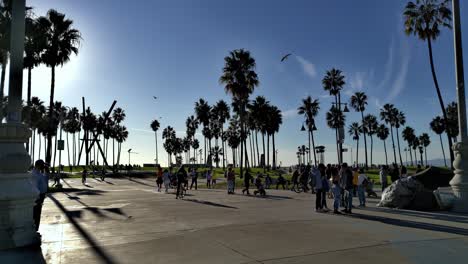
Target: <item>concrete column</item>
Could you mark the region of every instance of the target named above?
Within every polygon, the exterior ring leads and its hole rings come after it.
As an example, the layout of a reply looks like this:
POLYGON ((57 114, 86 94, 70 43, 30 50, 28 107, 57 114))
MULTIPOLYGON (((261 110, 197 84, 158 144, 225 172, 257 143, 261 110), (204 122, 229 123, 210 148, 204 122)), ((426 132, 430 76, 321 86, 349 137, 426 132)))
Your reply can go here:
POLYGON ((453 150, 455 154, 455 159, 453 165, 455 169, 455 176, 450 182, 455 198, 453 210, 457 212, 463 212, 468 213, 468 141, 466 115, 465 92, 462 44, 459 1, 460 0, 453 0, 452 2, 454 33, 454 45, 455 55, 456 77, 457 93, 458 105, 458 114, 460 135, 461 141, 454 144, 453 146, 453 150))
POLYGON ((38 235, 35 230, 33 219, 33 208, 35 200, 39 193, 32 183, 31 176, 27 171, 28 167, 31 163, 30 157, 26 151, 25 144, 31 136, 31 131, 21 123, 22 84, 25 23, 25 0, 16 0, 12 2, 12 14, 10 52, 9 99, 7 123, 0 124, 0 184, 1 188, 0 197, 0 249, 13 248, 28 245, 39 242, 38 235))

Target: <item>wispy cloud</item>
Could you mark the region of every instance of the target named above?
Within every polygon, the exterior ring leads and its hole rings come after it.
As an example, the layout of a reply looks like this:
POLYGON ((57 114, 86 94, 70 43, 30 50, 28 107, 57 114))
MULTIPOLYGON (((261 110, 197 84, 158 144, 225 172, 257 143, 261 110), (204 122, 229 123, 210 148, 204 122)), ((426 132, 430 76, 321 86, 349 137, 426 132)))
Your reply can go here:
POLYGON ((405 42, 404 42, 400 57, 402 58, 401 64, 395 80, 392 85, 390 92, 386 98, 386 101, 389 102, 396 98, 401 92, 404 89, 409 68, 410 56, 409 48, 407 43, 405 42))
POLYGON ((383 89, 387 84, 390 80, 392 75, 394 59, 394 41, 393 38, 388 49, 388 54, 387 61, 385 65, 384 72, 385 72, 384 77, 380 83, 376 86, 376 90, 379 91, 383 89))
POLYGON ((298 116, 297 111, 297 109, 289 109, 282 112, 282 114, 284 119, 288 119, 293 118, 298 116))
POLYGON ((296 55, 295 57, 296 59, 302 67, 305 74, 312 78, 313 78, 317 76, 317 73, 315 65, 309 61, 300 56, 296 55))
POLYGON ((146 129, 133 128, 129 128, 129 130, 142 133, 150 133, 154 134, 154 131, 146 129))

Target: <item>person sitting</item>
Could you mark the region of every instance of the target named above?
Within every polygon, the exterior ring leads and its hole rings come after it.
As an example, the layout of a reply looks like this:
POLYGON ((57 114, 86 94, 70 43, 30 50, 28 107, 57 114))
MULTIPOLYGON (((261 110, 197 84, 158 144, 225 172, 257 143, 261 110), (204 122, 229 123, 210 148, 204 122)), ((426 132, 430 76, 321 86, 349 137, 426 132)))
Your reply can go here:
POLYGON ((255 180, 255 185, 257 188, 258 189, 254 191, 254 195, 260 194, 262 196, 266 196, 265 188, 264 187, 261 178, 264 177, 258 174, 255 180))
POLYGON ((276 188, 278 191, 278 187, 281 185, 284 191, 285 189, 285 187, 286 181, 282 174, 280 173, 277 179, 276 184, 276 188))

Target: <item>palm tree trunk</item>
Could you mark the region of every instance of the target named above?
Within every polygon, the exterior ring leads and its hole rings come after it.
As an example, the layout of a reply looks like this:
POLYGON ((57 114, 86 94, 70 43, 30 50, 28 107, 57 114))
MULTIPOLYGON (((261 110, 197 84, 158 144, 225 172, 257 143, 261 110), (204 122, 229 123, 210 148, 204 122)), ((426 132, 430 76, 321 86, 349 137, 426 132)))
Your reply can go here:
MULTIPOLYGON (((448 122, 446 121, 448 121, 445 106, 440 90, 436 74, 435 69, 433 58, 432 46, 431 39, 429 38, 427 39, 429 54, 431 70, 432 75, 436 90, 438 98, 439 103, 442 110, 444 120, 447 125, 448 122)), ((453 168, 454 154, 452 148, 452 140, 448 133, 447 132, 447 136, 449 145, 449 151, 451 162, 451 166, 453 170, 453 168)))
POLYGON ((260 159, 260 154, 258 144, 258 132, 259 131, 255 130, 255 139, 256 143, 257 159, 257 164, 256 162, 257 167, 259 167, 260 159))
POLYGON ((412 154, 411 148, 409 144, 408 145, 409 152, 410 154, 411 166, 414 166, 412 154))
POLYGON ((316 156, 315 145, 313 131, 310 131, 312 142, 312 150, 310 151, 313 151, 314 161, 315 166, 317 166, 317 160, 316 156))
POLYGON ((270 151, 269 153, 270 149, 270 136, 267 132, 267 160, 266 165, 267 163, 267 169, 269 170, 271 164, 270 163, 270 151))
POLYGON ((442 135, 440 133, 439 135, 441 144, 442 152, 444 160, 445 167, 447 167, 447 165, 445 153, 442 139, 442 135))
POLYGON ((41 136, 42 135, 38 134, 39 141, 38 154, 38 159, 41 159, 41 136))
POLYGON ((388 157, 387 153, 386 144, 385 140, 383 140, 384 145, 384 149, 385 155, 386 164, 388 167, 388 157))
POLYGON ((207 164, 207 153, 206 148, 207 150, 207 143, 205 135, 204 137, 204 163, 207 164))
POLYGON ((226 160, 227 155, 225 153, 225 142, 223 136, 224 136, 224 132, 223 130, 224 122, 221 126, 221 138, 223 157, 223 170, 225 170, 226 160))
MULTIPOLYGON (((367 170, 368 166, 368 162, 367 147, 366 133, 366 129, 363 129, 364 142, 365 146, 365 167, 367 170)), ((362 124, 364 124, 364 118, 363 111, 361 111, 362 124)))
POLYGON ((58 136, 57 138, 58 132, 58 128, 56 134, 54 137, 54 146, 53 161, 53 167, 55 167, 56 163, 57 146, 57 144, 58 136))
POLYGON ((420 155, 421 165, 424 165, 423 152, 424 151, 420 151, 420 155))
POLYGON ((340 164, 340 156, 338 139, 338 128, 335 128, 336 143, 337 151, 337 156, 338 164, 340 164))
MULTIPOLYGON (((52 125, 53 119, 52 121, 53 113, 54 96, 55 88, 55 68, 53 65, 51 68, 51 85, 49 111, 49 127, 53 126, 52 125)), ((46 163, 50 164, 52 156, 52 135, 51 133, 47 133, 47 143, 46 158, 46 163)))
MULTIPOLYGON (((4 95, 5 79, 6 71, 6 67, 8 59, 8 55, 6 51, 3 57, 1 64, 2 64, 0 82, 0 107, 2 107, 4 95)), ((3 111, 0 111, 0 123, 2 122, 3 116, 3 111)))
POLYGON ((28 105, 30 104, 31 100, 31 88, 32 68, 30 67, 28 67, 28 81, 27 86, 28 84, 27 91, 27 101, 28 105))
POLYGON ((71 166, 70 152, 69 141, 69 134, 67 131, 66 135, 67 147, 68 164, 70 168, 71 166))
POLYGON ((426 167, 428 165, 427 158, 427 150, 425 146, 424 148, 425 155, 425 159, 426 167))
MULTIPOLYGON (((342 146, 343 144, 341 140, 339 143, 339 148, 340 160, 340 164, 343 163, 343 146, 342 146)), ((341 95, 339 91, 338 94, 338 107, 341 111, 341 95)))
POLYGON ((371 134, 370 137, 371 144, 370 151, 370 164, 372 168, 373 162, 373 137, 371 134))
POLYGON ((356 165, 359 166, 358 158, 359 150, 358 152, 359 148, 359 140, 360 139, 356 140, 356 145, 357 143, 356 150, 356 165))
POLYGON ((253 147, 252 140, 253 134, 252 136, 252 131, 250 131, 249 139, 250 151, 251 162, 252 164, 250 165, 254 166, 255 162, 254 152, 253 147))
POLYGON ((115 139, 113 139, 112 152, 113 158, 112 156, 113 166, 115 166, 115 139))
POLYGON ((276 157, 275 145, 275 141, 274 132, 272 135, 272 139, 273 153, 272 151, 273 157, 273 169, 276 169, 276 165, 277 167, 276 162, 277 162, 276 157))
POLYGON ((397 164, 396 151, 394 142, 393 127, 394 126, 390 126, 390 129, 392 141, 392 145, 394 157, 394 164, 397 164))
POLYGON ((263 144, 262 142, 263 148, 263 163, 262 165, 265 173, 266 169, 265 171, 266 167, 266 163, 265 148, 265 134, 266 133, 262 132, 262 138, 263 144))
POLYGON ((419 165, 418 164, 417 156, 416 149, 413 149, 414 153, 415 161, 415 166, 419 165))
POLYGON ((308 163, 311 164, 311 133, 310 129, 306 130, 308 131, 308 145, 309 149, 308 158, 308 163))
POLYGON ((398 127, 396 127, 397 140, 399 155, 400 163, 402 167, 403 165, 401 151, 399 138, 398 127))

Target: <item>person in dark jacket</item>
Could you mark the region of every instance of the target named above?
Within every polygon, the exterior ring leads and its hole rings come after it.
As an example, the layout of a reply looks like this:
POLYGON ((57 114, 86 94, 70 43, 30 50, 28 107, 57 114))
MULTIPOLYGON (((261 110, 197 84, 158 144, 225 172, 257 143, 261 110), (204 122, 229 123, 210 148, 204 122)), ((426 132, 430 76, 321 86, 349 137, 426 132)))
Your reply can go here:
POLYGON ((345 190, 344 208, 343 212, 351 214, 352 210, 353 190, 354 189, 353 182, 353 174, 351 170, 348 166, 347 163, 343 163, 342 166, 340 174, 340 182, 341 188, 345 190))
POLYGON ((183 185, 185 182, 187 178, 187 173, 185 169, 183 164, 178 171, 177 174, 177 188, 176 199, 178 199, 180 197, 181 193, 181 188, 185 188, 183 185))

